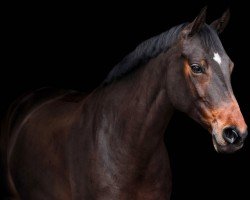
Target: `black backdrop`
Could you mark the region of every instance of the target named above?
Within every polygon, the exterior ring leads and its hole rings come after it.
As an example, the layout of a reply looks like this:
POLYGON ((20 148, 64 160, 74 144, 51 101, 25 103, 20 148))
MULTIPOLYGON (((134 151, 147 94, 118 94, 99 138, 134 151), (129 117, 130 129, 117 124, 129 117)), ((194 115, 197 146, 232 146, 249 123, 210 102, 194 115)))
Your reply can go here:
MULTIPOLYGON (((113 3, 102 3, 94 1, 87 4, 38 3, 34 4, 13 4, 6 8, 6 13, 3 19, 4 25, 0 31, 4 33, 3 59, 1 66, 1 98, 0 111, 2 116, 10 102, 25 91, 44 86, 50 86, 73 89, 83 91, 89 91, 97 86, 104 78, 112 67, 141 42, 150 37, 160 33, 180 23, 193 20, 203 6, 208 4, 208 13, 207 22, 209 23, 221 15, 228 5, 231 9, 231 21, 221 37, 224 46, 231 59, 236 63, 232 78, 232 85, 246 121, 250 125, 250 99, 248 77, 249 68, 248 64, 249 58, 247 48, 249 41, 247 28, 249 15, 248 6, 235 1, 196 1, 192 0, 180 2, 179 0, 174 1, 161 1, 137 2, 121 1, 113 3)), ((177 112, 171 121, 166 136, 172 164, 174 185, 173 186, 173 199, 250 199, 250 165, 248 161, 250 150, 248 141, 242 150, 232 155, 224 155, 218 154, 213 150, 211 136, 197 124, 182 113, 177 112)))

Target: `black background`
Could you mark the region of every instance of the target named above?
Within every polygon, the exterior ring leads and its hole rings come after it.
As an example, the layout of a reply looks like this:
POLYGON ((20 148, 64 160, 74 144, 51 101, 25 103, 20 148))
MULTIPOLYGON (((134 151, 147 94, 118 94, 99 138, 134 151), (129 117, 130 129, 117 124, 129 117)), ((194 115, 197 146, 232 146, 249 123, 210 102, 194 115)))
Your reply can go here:
MULTIPOLYGON (((4 41, 1 68, 1 98, 0 111, 2 116, 9 104, 18 96, 24 92, 43 86, 50 86, 73 89, 83 91, 89 91, 95 88, 105 77, 110 69, 141 42, 178 24, 193 20, 203 6, 208 5, 207 23, 211 22, 222 15, 227 7, 231 7, 231 18, 228 26, 221 36, 222 42, 228 54, 235 63, 235 67, 232 77, 232 83, 236 97, 239 103, 246 121, 249 125, 250 119, 249 68, 248 64, 249 60, 248 46, 250 40, 248 34, 249 15, 248 6, 241 1, 178 1, 163 1, 138 2, 120 1, 113 3, 93 1, 85 4, 61 3, 12 4, 7 7, 3 19, 2 33, 5 35, 0 38, 4 41)), ((226 155, 218 154, 214 151, 209 133, 182 113, 177 112, 169 124, 167 137, 167 144, 170 154, 173 173, 173 199, 250 199, 250 165, 248 160, 250 151, 248 138, 244 148, 235 154, 226 155)))

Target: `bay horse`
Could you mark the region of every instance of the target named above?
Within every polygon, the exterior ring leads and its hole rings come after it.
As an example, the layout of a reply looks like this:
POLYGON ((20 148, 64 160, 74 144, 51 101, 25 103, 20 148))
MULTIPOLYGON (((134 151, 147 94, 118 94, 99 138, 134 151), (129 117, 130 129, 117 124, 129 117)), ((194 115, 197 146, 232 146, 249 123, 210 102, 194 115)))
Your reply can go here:
POLYGON ((225 51, 218 36, 225 28, 229 18, 229 11, 225 12, 221 17, 209 25, 205 23, 206 13, 205 7, 192 22, 178 25, 165 32, 146 41, 141 44, 114 67, 102 84, 89 94, 83 94, 79 92, 48 89, 40 89, 25 95, 16 101, 10 108, 1 128, 1 199, 15 199, 35 200, 39 199, 82 200, 169 200, 171 195, 171 173, 168 155, 164 140, 164 134, 168 123, 175 109, 182 111, 199 123, 211 133, 213 145, 218 152, 234 152, 242 147, 247 134, 247 127, 231 87, 230 78, 234 65, 225 51))

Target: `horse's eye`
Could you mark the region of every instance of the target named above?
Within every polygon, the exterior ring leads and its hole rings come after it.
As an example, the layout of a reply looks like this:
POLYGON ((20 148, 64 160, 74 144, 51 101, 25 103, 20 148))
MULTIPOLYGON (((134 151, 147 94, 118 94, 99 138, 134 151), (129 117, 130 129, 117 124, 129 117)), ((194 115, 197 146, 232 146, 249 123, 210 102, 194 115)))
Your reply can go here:
POLYGON ((197 64, 191 64, 190 66, 193 72, 197 74, 203 73, 204 71, 203 67, 197 64))

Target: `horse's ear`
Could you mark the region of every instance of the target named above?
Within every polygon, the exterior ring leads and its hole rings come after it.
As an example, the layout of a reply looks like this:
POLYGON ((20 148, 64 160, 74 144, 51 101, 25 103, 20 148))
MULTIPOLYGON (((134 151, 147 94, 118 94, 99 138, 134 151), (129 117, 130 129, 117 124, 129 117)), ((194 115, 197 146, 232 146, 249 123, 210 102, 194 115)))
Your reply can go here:
POLYGON ((193 36, 195 33, 199 32, 199 31, 205 23, 206 19, 207 6, 205 6, 200 12, 198 16, 195 19, 195 20, 188 25, 189 32, 188 34, 189 36, 193 36))
POLYGON ((227 25, 229 21, 230 17, 230 10, 228 9, 223 13, 222 17, 216 20, 209 25, 211 26, 216 30, 218 34, 222 33, 225 28, 227 25))

